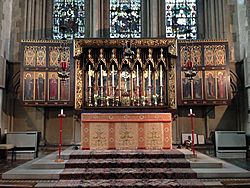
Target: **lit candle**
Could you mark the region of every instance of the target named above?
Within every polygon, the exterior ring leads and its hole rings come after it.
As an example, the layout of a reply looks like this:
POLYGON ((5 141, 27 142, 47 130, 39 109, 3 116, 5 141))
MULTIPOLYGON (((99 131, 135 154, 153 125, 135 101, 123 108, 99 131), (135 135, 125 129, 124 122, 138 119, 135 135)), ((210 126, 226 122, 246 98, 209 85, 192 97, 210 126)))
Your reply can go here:
POLYGON ((61 115, 63 115, 63 109, 61 109, 61 115))
POLYGON ((160 86, 163 86, 162 81, 162 65, 160 65, 160 86))
POLYGON ((148 86, 151 86, 151 69, 149 64, 148 78, 148 86))
POLYGON ((103 80, 102 69, 102 65, 100 65, 100 85, 102 88, 103 84, 103 80))
POLYGON ((192 112, 192 109, 190 109, 190 114, 194 114, 192 112))
POLYGON ((89 75, 88 73, 89 77, 89 87, 91 87, 91 74, 90 76, 91 72, 91 66, 89 64, 89 75))
POLYGON ((137 81, 136 79, 137 83, 137 87, 139 87, 139 67, 137 63, 137 76, 136 77, 137 81))
POLYGON ((112 87, 114 87, 114 65, 112 65, 112 87))

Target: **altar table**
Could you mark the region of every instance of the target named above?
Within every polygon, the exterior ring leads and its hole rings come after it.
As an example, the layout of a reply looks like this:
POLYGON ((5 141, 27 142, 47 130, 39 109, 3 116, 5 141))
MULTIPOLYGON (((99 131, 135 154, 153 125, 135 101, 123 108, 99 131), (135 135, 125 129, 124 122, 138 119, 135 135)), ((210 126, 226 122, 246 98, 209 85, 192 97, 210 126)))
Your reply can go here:
POLYGON ((81 148, 84 149, 172 149, 172 120, 171 113, 81 113, 81 148))

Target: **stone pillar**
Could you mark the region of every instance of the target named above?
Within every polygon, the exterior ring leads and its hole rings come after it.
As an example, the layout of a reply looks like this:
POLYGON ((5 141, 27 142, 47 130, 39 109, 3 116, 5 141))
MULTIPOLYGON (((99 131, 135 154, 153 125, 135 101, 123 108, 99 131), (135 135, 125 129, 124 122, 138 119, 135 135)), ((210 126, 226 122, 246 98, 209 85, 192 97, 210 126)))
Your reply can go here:
POLYGON ((142 2, 142 9, 141 7, 142 13, 142 37, 162 37, 166 35, 164 35, 165 27, 165 2, 160 0, 147 0, 142 2))
MULTIPOLYGON (((89 28, 89 37, 92 38, 109 37, 109 0, 89 0, 91 1, 86 1, 86 8, 89 8, 89 14, 86 10, 86 17, 90 18, 89 19, 89 28)), ((88 36, 88 32, 87 30, 87 34, 88 36)))
POLYGON ((1 142, 1 135, 3 134, 5 127, 3 126, 2 119, 2 111, 3 113, 2 108, 3 93, 3 89, 0 88, 0 131, 1 129, 0 136, 0 144, 1 142))
POLYGON ((24 19, 24 39, 43 39, 45 38, 46 28, 46 12, 50 12, 47 9, 47 0, 25 0, 25 10, 24 19))
POLYGON ((199 38, 212 39, 225 39, 226 35, 225 29, 226 25, 225 26, 226 21, 225 10, 225 0, 197 0, 197 14, 199 17, 197 25, 198 25, 198 29, 199 33, 198 36, 199 38))
MULTIPOLYGON (((11 29, 12 9, 12 0, 4 0, 0 1, 0 60, 1 66, 0 72, 1 76, 0 77, 4 79, 6 70, 4 66, 3 67, 3 63, 5 63, 6 59, 9 59, 10 53, 9 54, 10 48, 10 37, 11 29)), ((6 116, 6 112, 3 111, 4 93, 4 88, 0 88, 0 123, 1 133, 2 135, 7 128, 8 130, 8 124, 4 119, 3 117, 6 116)))

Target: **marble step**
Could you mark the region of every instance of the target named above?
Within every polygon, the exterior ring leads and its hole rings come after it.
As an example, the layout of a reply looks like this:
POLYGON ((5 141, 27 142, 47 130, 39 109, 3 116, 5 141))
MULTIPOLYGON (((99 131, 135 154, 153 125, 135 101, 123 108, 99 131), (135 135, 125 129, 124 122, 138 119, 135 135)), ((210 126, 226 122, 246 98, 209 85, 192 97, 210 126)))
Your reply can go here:
POLYGON ((94 188, 105 187, 148 187, 167 188, 174 187, 191 188, 189 187, 197 188, 201 188, 205 187, 203 183, 200 180, 196 179, 108 179, 110 180, 103 179, 99 179, 97 180, 60 180, 56 183, 54 187, 60 188, 71 187, 90 187, 94 188))
POLYGON ((185 154, 177 150, 172 149, 170 150, 78 150, 74 151, 69 155, 69 159, 98 159, 117 158, 144 158, 151 159, 156 158, 154 159, 161 158, 185 158, 185 154))
POLYGON ((192 170, 188 168, 67 168, 63 170, 63 171, 60 175, 60 179, 83 179, 87 180, 96 179, 177 179, 175 178, 182 179, 186 179, 197 178, 197 174, 192 170))
POLYGON ((165 159, 161 158, 157 159, 121 159, 117 158, 119 159, 71 159, 67 162, 65 164, 65 168, 190 168, 190 163, 185 159, 178 158, 176 159, 168 158, 170 159, 165 159))

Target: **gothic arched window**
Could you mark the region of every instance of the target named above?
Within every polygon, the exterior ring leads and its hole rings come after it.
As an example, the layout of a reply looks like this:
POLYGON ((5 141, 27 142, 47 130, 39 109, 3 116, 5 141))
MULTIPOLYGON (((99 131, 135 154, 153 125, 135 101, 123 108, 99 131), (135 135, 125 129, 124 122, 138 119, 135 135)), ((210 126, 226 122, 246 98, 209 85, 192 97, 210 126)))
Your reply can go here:
POLYGON ((53 39, 63 39, 84 38, 85 32, 85 0, 53 0, 53 39))
POLYGON ((196 0, 165 0, 165 15, 166 33, 166 37, 176 37, 179 39, 196 39, 197 37, 197 28, 196 21, 197 17, 196 8, 196 0))
POLYGON ((110 0, 110 38, 140 38, 141 36, 141 0, 110 0))

